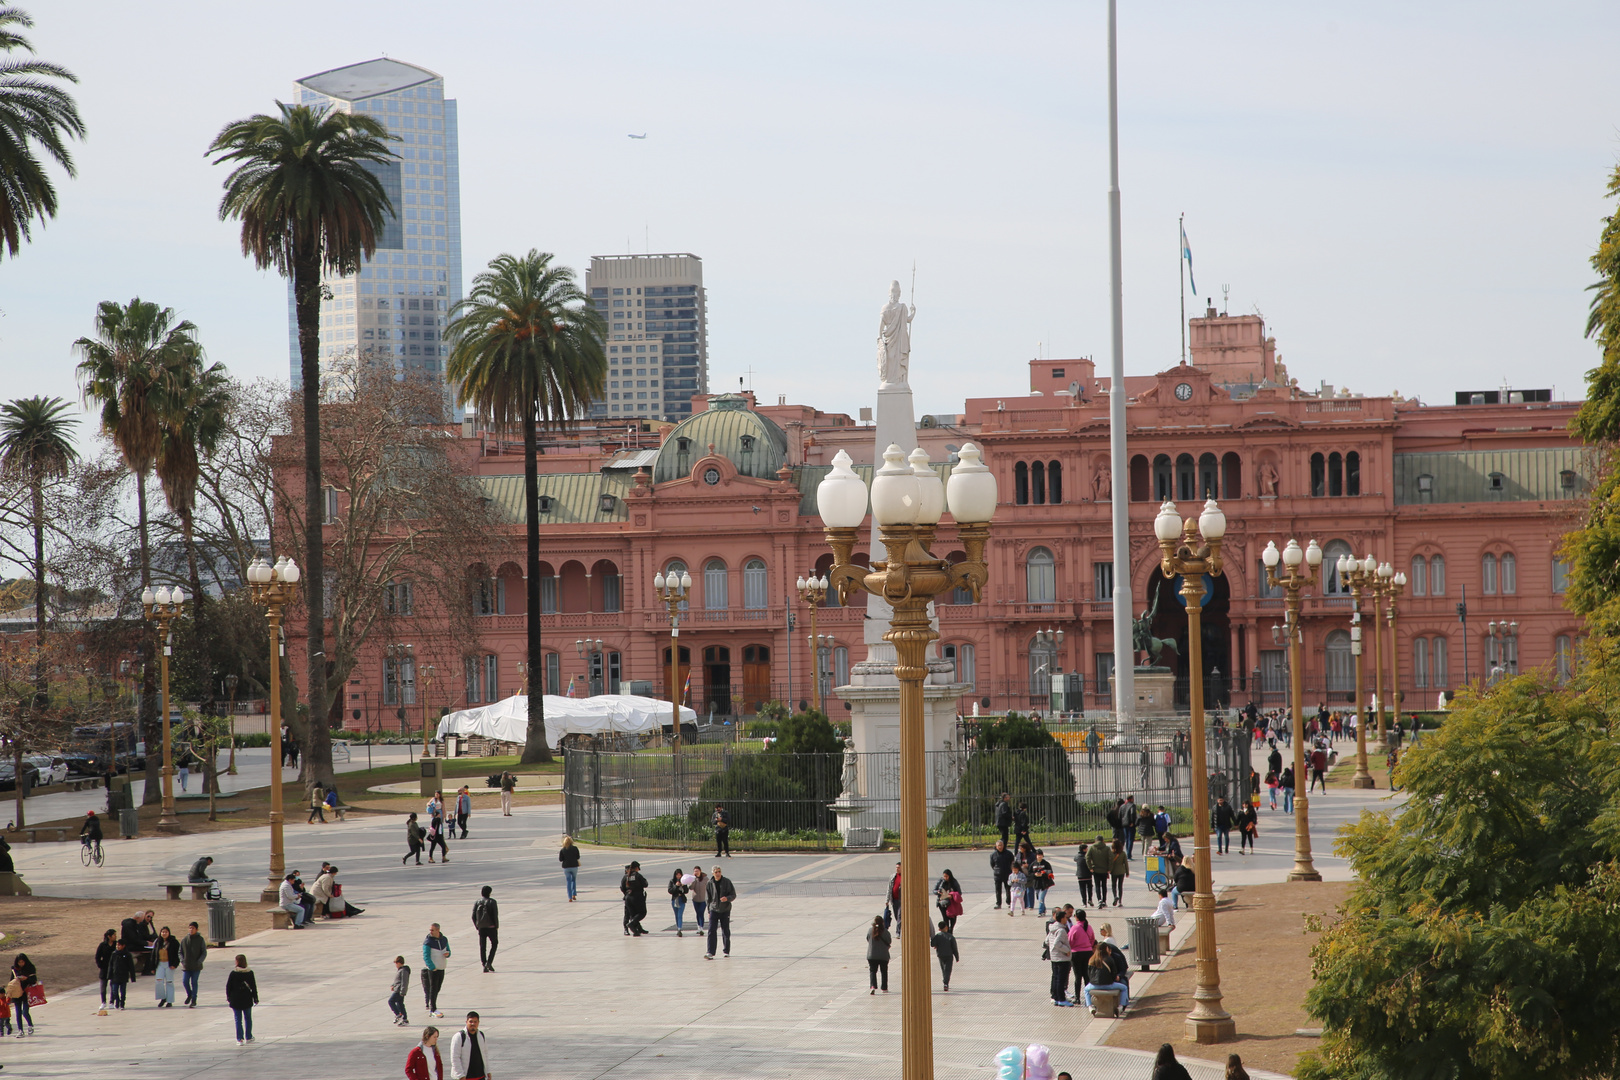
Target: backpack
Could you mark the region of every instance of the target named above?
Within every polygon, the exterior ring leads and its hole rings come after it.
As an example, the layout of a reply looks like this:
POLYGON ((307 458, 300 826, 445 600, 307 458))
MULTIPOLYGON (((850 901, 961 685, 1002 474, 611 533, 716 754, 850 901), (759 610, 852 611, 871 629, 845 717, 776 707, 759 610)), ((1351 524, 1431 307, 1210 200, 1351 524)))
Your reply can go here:
POLYGON ((485 897, 475 902, 472 919, 476 929, 489 929, 493 924, 491 908, 492 902, 491 898, 485 897))
POLYGON ((1124 826, 1128 829, 1134 829, 1137 822, 1139 813, 1138 809, 1134 803, 1127 803, 1124 808, 1123 821, 1124 826))

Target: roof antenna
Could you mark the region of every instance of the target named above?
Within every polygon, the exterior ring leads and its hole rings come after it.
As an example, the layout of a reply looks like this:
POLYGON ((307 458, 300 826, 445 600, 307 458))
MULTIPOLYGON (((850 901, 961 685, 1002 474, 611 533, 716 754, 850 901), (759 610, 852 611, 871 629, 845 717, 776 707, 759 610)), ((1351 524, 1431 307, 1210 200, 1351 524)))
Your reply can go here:
POLYGON ((1222 316, 1224 317, 1228 314, 1229 285, 1223 283, 1222 288, 1223 295, 1222 316))

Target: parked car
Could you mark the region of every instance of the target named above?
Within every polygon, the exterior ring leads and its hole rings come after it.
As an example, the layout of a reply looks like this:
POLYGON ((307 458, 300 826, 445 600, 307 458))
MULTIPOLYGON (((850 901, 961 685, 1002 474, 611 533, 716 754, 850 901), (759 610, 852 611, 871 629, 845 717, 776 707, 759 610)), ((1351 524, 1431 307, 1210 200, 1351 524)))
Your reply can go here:
POLYGON ((98 777, 105 775, 108 756, 105 752, 99 753, 81 750, 66 751, 62 756, 66 763, 70 776, 89 777, 98 777))
POLYGON ((25 761, 34 765, 39 775, 38 784, 52 784, 65 782, 69 771, 67 762, 63 756, 47 754, 25 755, 25 761))
MULTIPOLYGON (((7 761, 0 765, 0 791, 14 791, 16 787, 16 781, 15 762, 7 761)), ((23 765, 25 790, 30 790, 39 784, 38 769, 25 758, 23 765)))

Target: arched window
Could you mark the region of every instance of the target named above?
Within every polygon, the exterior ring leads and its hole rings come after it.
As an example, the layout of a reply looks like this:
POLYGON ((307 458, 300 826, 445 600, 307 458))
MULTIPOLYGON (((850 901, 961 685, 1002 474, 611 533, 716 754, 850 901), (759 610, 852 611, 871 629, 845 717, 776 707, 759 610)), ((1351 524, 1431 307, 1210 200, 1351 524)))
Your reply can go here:
POLYGON ((1216 456, 1212 453, 1205 453, 1200 456, 1198 468, 1199 480, 1199 499, 1213 499, 1220 498, 1219 465, 1216 456))
POLYGON ((1325 639, 1325 654, 1327 689, 1332 695, 1352 695, 1355 689, 1353 659, 1351 651, 1351 640, 1349 632, 1341 629, 1330 632, 1325 639))
POLYGON ((1137 455, 1131 458, 1129 480, 1130 484, 1129 497, 1132 502, 1149 502, 1152 488, 1151 481, 1151 472, 1148 460, 1145 455, 1137 455))
POLYGON ((1338 497, 1343 495, 1343 462, 1341 454, 1335 451, 1328 456, 1328 496, 1338 497))
POLYGON ((743 573, 744 597, 744 608, 751 610, 761 610, 767 608, 767 576, 766 565, 763 560, 756 558, 746 562, 743 573))
POLYGON ((1222 500, 1236 500, 1242 498, 1242 470, 1241 459, 1236 452, 1228 452, 1222 456, 1221 469, 1222 477, 1221 496, 1222 500))
POLYGON ((1312 453, 1310 460, 1310 486, 1311 496, 1320 497, 1326 494, 1326 460, 1322 452, 1312 453))
POLYGON ((1026 560, 1026 599, 1028 603, 1055 603, 1055 560, 1052 552, 1044 547, 1036 547, 1030 550, 1026 560))
POLYGON ((1176 498, 1180 501, 1192 501, 1198 498, 1196 467, 1193 457, 1189 454, 1180 454, 1176 461, 1176 498))
POLYGON ((1431 557, 1429 561, 1429 584, 1431 596, 1444 596, 1446 592, 1445 569, 1445 561, 1443 556, 1438 554, 1431 557))
POLYGON ((1516 559, 1513 553, 1505 552, 1500 555, 1499 562, 1499 578, 1501 595, 1514 595, 1516 591, 1516 559))
POLYGON ((1487 595, 1496 595, 1498 591, 1497 557, 1491 553, 1487 553, 1482 558, 1482 594, 1487 595))
POLYGON ((1427 596, 1427 561, 1422 555, 1414 555, 1411 561, 1409 588, 1411 596, 1427 596))
POLYGON ((1014 501, 1016 505, 1027 505, 1029 501, 1029 471, 1026 463, 1021 461, 1014 464, 1014 501))
POLYGON ((1323 550, 1323 562, 1321 570, 1324 581, 1323 594, 1331 596, 1349 596, 1349 585, 1341 579, 1337 571, 1337 563, 1340 557, 1352 554, 1350 545, 1342 540, 1330 540, 1323 550))
POLYGON ((1414 685, 1420 689, 1428 688, 1430 675, 1429 660, 1429 643, 1428 639, 1420 637, 1413 640, 1413 661, 1414 685))
POLYGON ((1037 460, 1030 464, 1030 501, 1037 505, 1046 503, 1046 474, 1044 462, 1037 460))
POLYGON ((464 660, 466 688, 466 699, 469 704, 499 701, 498 673, 498 658, 491 653, 480 656, 469 657, 464 660))
POLYGON ((727 566, 723 561, 717 558, 707 561, 704 570, 703 581, 705 609, 713 611, 729 609, 727 566))
POLYGON ((556 614, 558 609, 558 593, 559 579, 554 568, 549 563, 544 562, 540 563, 540 614, 556 614))
POLYGON ((975 646, 969 642, 959 644, 949 644, 942 647, 941 654, 942 658, 954 664, 954 678, 957 683, 966 684, 971 691, 976 685, 975 660, 975 646))
POLYGON ((1052 683, 1051 677, 1056 668, 1056 644, 1043 644, 1039 638, 1035 638, 1030 641, 1029 653, 1030 696, 1045 698, 1050 695, 1052 683))
MULTIPOLYGON (((666 578, 673 577, 677 579, 683 574, 688 573, 688 568, 684 561, 676 559, 668 563, 664 571, 666 578)), ((689 610, 689 599, 684 599, 680 602, 679 609, 683 613, 689 610)))
POLYGON ((846 686, 849 682, 849 651, 847 647, 840 645, 833 648, 833 674, 836 686, 846 686))
POLYGON ((1173 472, 1173 464, 1168 455, 1160 454, 1155 457, 1153 465, 1153 488, 1154 494, 1153 501, 1161 502, 1174 499, 1173 472))
POLYGON ((1352 451, 1346 454, 1344 459, 1345 475, 1345 494, 1349 496, 1357 496, 1361 495, 1360 472, 1360 460, 1358 452, 1352 451))
POLYGON ((1431 659, 1431 686, 1438 688, 1449 686, 1449 680, 1447 666, 1447 638, 1437 636, 1432 639, 1430 647, 1431 659))
POLYGON ((1062 467, 1059 461, 1053 460, 1047 464, 1047 486, 1048 504, 1059 504, 1063 501, 1062 496, 1062 467))

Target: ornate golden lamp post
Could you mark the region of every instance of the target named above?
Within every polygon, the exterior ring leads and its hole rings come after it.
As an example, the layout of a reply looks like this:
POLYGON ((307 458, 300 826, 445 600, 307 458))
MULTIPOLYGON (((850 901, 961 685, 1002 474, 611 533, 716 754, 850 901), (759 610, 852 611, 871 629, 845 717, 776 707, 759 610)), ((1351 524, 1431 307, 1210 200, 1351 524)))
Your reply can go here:
POLYGON ((1305 766, 1305 740, 1303 720, 1300 609, 1302 588, 1317 586, 1323 554, 1314 538, 1303 551, 1295 540, 1291 539, 1280 553, 1274 542, 1269 542, 1262 556, 1269 586, 1285 588, 1291 685, 1292 738, 1294 765, 1295 864, 1287 880, 1321 881, 1321 875, 1313 866, 1308 821, 1308 778, 1305 766), (1280 561, 1285 571, 1280 575, 1276 572, 1280 561))
POLYGON ((965 443, 946 486, 930 468, 924 450, 913 451, 909 466, 899 446, 890 445, 873 480, 869 499, 887 558, 868 569, 850 561, 869 498, 865 483, 853 472, 849 455, 839 450, 831 471, 818 487, 818 502, 835 562, 827 578, 843 603, 858 589, 879 597, 892 607, 891 628, 883 637, 897 649, 895 672, 900 685, 900 746, 902 905, 924 929, 902 951, 902 1075, 905 1080, 931 1080, 933 1073, 929 950, 924 912, 931 910, 928 894, 925 739, 923 684, 928 675, 925 650, 939 635, 931 627, 927 606, 937 595, 958 587, 970 591, 975 604, 988 577, 984 553, 997 498, 995 482, 974 443, 965 443), (935 557, 929 549, 947 503, 967 558, 954 565, 935 557))
POLYGON ((655 574, 654 585, 656 593, 666 607, 670 624, 670 690, 672 706, 672 753, 678 756, 682 737, 680 711, 679 664, 679 618, 682 604, 687 600, 692 584, 690 574, 684 570, 678 575, 672 570, 667 577, 661 573, 655 574))
POLYGON ((169 691, 169 665, 172 637, 171 623, 183 614, 186 597, 182 589, 177 586, 172 589, 160 587, 154 591, 149 587, 142 592, 142 600, 145 617, 156 624, 162 648, 160 659, 162 727, 162 805, 158 828, 162 830, 177 830, 178 822, 175 813, 172 788, 173 773, 169 691))
POLYGON ((277 903, 281 883, 285 875, 283 824, 281 713, 280 693, 283 646, 281 630, 284 610, 296 597, 301 572, 294 561, 283 555, 273 566, 260 557, 249 566, 247 574, 251 599, 256 603, 266 606, 270 633, 270 730, 272 752, 270 766, 270 858, 268 884, 261 894, 261 902, 277 903))
POLYGON ((1179 576, 1188 619, 1189 663, 1189 694, 1191 732, 1195 890, 1192 903, 1196 921, 1196 983, 1193 1008, 1184 1022, 1188 1034, 1199 1043, 1217 1043, 1235 1038, 1235 1021, 1222 1007, 1214 916, 1209 814, 1199 800, 1206 800, 1209 792, 1205 737, 1201 637, 1201 607, 1205 600, 1205 574, 1215 577, 1222 575, 1221 544, 1227 521, 1215 500, 1209 498, 1196 522, 1189 517, 1184 523, 1174 502, 1165 501, 1155 521, 1155 532, 1162 551, 1161 572, 1167 579, 1179 576))
MULTIPOLYGON (((1340 580, 1350 589, 1353 607, 1351 634, 1351 649, 1354 660, 1354 703, 1357 745, 1356 771, 1352 779, 1352 788, 1374 788, 1375 782, 1368 770, 1366 743, 1365 718, 1362 711, 1363 675, 1363 635, 1361 603, 1363 591, 1374 588, 1375 560, 1370 556, 1358 561, 1353 555, 1342 555, 1336 565, 1340 580)), ((1373 628, 1376 639, 1378 629, 1375 621, 1373 628)))
MULTIPOLYGON (((1386 562, 1378 566, 1379 589, 1385 603, 1385 614, 1390 635, 1389 642, 1390 668, 1390 696, 1392 723, 1397 727, 1401 724, 1400 716, 1401 692, 1399 686, 1399 656, 1397 626, 1398 618, 1398 600, 1403 594, 1407 579, 1405 574, 1395 572, 1391 564, 1386 562)), ((1384 736, 1383 713, 1380 707, 1380 738, 1384 736)))
POLYGON ((813 570, 810 576, 798 578, 796 584, 800 597, 809 609, 810 627, 809 641, 811 654, 812 686, 812 705, 817 712, 821 711, 820 664, 821 641, 816 632, 816 620, 817 608, 825 598, 828 587, 828 578, 817 576, 813 570))

